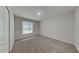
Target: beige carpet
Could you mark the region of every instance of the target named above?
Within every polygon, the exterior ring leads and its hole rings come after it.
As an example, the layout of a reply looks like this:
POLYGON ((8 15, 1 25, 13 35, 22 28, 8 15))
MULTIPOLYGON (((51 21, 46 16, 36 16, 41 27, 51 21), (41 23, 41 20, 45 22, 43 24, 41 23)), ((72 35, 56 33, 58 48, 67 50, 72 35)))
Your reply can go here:
POLYGON ((27 38, 23 40, 24 39, 16 41, 15 42, 13 48, 11 52, 12 53, 77 53, 78 51, 77 50, 73 45, 63 42, 53 39, 46 37, 42 36, 38 35, 40 36, 34 36, 36 37, 28 40, 27 38))

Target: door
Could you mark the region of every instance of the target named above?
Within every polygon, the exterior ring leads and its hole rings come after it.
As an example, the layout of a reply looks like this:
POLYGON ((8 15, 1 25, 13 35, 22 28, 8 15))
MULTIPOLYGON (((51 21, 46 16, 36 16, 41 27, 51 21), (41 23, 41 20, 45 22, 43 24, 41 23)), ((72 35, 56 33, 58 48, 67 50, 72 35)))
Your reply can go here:
POLYGON ((0 53, 5 53, 9 52, 9 14, 6 8, 7 7, 0 6, 0 53))
POLYGON ((4 52, 4 46, 3 41, 4 43, 3 34, 3 7, 0 7, 0 53, 3 52, 4 52))

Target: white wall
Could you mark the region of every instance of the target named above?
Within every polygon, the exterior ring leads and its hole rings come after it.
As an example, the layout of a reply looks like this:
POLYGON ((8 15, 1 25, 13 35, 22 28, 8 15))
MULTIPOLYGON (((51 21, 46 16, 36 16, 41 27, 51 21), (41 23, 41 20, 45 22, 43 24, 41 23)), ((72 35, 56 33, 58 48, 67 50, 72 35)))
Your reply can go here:
POLYGON ((71 43, 73 44, 74 34, 74 12, 71 12, 63 15, 61 15, 57 17, 45 20, 41 22, 40 27, 40 34, 48 37, 56 39, 62 41, 66 42, 71 43))
POLYGON ((37 35, 39 32, 39 22, 30 20, 28 19, 16 16, 15 17, 15 21, 14 19, 15 26, 14 24, 15 30, 14 29, 15 33, 15 40, 16 40, 28 37, 29 36, 37 35), (22 22, 25 21, 32 21, 33 23, 33 33, 24 35, 22 33, 22 22))
POLYGON ((75 11, 75 36, 74 43, 78 50, 79 52, 79 7, 77 7, 75 11))

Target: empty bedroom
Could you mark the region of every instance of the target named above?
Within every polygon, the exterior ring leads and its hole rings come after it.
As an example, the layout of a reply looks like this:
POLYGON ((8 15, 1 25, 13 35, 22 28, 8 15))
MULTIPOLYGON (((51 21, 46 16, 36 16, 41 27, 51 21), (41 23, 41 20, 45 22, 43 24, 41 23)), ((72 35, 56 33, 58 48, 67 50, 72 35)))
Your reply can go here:
POLYGON ((4 33, 2 34, 4 35, 0 35, 0 52, 9 53, 78 53, 79 51, 79 25, 78 27, 79 23, 79 7, 73 6, 5 6, 7 7, 3 6, 3 8, 1 5, 0 10, 1 10, 0 13, 0 32, 1 34, 4 33), (3 18, 3 22, 2 20, 3 18), (5 26, 2 26, 3 25, 5 26))

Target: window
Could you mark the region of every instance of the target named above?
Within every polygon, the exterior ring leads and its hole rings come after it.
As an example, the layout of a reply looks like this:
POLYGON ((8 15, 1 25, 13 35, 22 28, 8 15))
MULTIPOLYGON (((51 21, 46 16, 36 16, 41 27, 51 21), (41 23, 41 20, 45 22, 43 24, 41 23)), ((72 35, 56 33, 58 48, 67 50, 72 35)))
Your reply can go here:
POLYGON ((33 33, 33 22, 29 21, 23 21, 22 24, 22 30, 23 28, 22 33, 25 34, 33 33))

